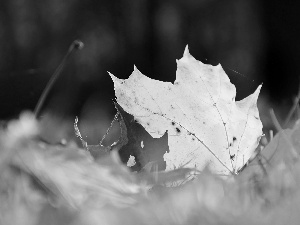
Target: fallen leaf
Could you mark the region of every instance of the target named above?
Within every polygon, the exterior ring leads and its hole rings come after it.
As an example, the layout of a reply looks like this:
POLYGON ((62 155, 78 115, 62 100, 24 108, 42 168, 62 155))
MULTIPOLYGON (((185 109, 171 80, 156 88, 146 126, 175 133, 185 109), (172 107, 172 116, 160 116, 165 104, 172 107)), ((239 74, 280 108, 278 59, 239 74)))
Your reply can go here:
POLYGON ((125 111, 134 116, 135 120, 143 126, 152 137, 159 138, 168 132, 168 143, 170 151, 164 155, 167 170, 182 167, 196 168, 201 170, 208 166, 212 172, 222 175, 235 174, 241 169, 252 155, 259 142, 262 132, 262 125, 256 103, 261 87, 260 85, 255 92, 241 101, 235 101, 236 91, 235 87, 231 82, 220 65, 215 66, 203 64, 192 57, 186 47, 183 58, 177 61, 178 67, 174 84, 151 79, 145 76, 135 68, 131 76, 127 79, 119 79, 110 73, 113 80, 117 101, 125 111))

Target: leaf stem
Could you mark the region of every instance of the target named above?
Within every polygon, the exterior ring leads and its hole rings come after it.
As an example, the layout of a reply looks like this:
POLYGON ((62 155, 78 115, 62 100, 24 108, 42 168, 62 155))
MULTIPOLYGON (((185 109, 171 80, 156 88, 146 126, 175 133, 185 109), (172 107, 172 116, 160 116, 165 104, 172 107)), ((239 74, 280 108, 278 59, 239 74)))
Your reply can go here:
POLYGON ((58 78, 61 73, 64 66, 71 53, 74 51, 72 50, 80 50, 83 48, 84 44, 80 41, 78 40, 74 40, 76 41, 73 41, 63 59, 51 77, 38 101, 34 110, 34 114, 35 118, 38 118, 39 114, 47 96, 49 93, 55 82, 58 78))

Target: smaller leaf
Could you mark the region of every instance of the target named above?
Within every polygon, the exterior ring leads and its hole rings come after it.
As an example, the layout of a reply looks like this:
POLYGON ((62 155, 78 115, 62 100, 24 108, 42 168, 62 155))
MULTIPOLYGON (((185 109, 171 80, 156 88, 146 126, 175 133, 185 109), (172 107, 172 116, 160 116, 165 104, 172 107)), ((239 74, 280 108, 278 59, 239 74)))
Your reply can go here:
POLYGON ((150 162, 154 162, 157 166, 157 170, 165 170, 166 165, 162 155, 169 151, 168 144, 168 139, 167 132, 160 138, 153 138, 145 129, 142 125, 135 121, 133 116, 124 111, 122 107, 119 104, 115 103, 115 106, 118 111, 120 115, 121 132, 123 131, 124 135, 127 134, 128 142, 120 148, 119 152, 122 162, 126 164, 131 156, 134 156, 136 160, 136 164, 130 168, 134 171, 140 171, 144 166, 150 162))
POLYGON ((291 148, 297 151, 299 157, 300 151, 300 144, 299 140, 300 134, 300 121, 297 121, 293 129, 285 129, 278 132, 269 144, 256 155, 256 156, 248 165, 238 176, 246 180, 250 177, 254 176, 254 175, 263 179, 264 175, 266 175, 272 171, 277 166, 282 163, 289 165, 293 165, 295 161, 294 155, 290 149, 291 148))

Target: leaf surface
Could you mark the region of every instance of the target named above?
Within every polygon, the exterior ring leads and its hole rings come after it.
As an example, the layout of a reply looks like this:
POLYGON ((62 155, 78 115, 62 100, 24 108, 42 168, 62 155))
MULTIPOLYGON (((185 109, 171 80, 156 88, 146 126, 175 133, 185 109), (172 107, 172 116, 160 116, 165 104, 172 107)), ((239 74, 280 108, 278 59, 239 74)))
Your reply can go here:
POLYGON ((117 101, 125 111, 134 116, 135 120, 141 124, 152 137, 158 138, 168 132, 168 143, 170 151, 164 154, 167 171, 182 166, 201 170, 208 166, 215 173, 225 175, 238 172, 250 158, 258 144, 262 133, 262 125, 256 103, 261 87, 260 85, 255 92, 241 101, 235 101, 236 89, 220 65, 214 66, 204 64, 192 57, 186 47, 184 55, 177 63, 176 79, 174 84, 151 79, 145 76, 135 68, 129 79, 119 79, 110 73, 113 80, 117 101))

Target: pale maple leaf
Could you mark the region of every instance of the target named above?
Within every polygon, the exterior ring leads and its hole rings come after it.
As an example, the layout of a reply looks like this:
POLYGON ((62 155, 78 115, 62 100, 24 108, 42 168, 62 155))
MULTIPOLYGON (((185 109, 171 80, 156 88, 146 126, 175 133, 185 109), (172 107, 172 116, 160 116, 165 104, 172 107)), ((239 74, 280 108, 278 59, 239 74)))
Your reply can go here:
POLYGON ((117 101, 125 111, 131 114, 146 130, 153 137, 159 138, 167 131, 170 151, 163 156, 166 163, 166 170, 171 170, 182 166, 202 170, 208 166, 212 172, 223 175, 236 174, 247 162, 254 152, 262 135, 262 125, 257 107, 257 99, 261 88, 261 84, 254 93, 240 101, 235 101, 236 89, 220 65, 214 66, 204 64, 192 57, 186 47, 183 57, 177 63, 176 79, 174 84, 151 79, 144 75, 135 68, 129 79, 119 79, 110 73, 113 80, 117 101))

